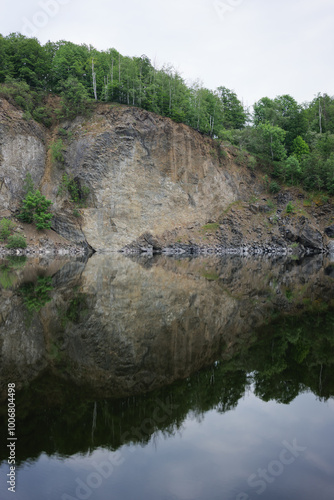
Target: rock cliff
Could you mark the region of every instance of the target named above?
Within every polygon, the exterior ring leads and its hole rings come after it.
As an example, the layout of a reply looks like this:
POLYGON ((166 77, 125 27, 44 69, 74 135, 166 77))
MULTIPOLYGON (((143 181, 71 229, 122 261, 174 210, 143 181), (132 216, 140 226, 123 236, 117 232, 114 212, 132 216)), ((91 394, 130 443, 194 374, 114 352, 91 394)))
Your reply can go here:
POLYGON ((215 141, 202 135, 188 127, 140 109, 121 106, 98 105, 90 118, 77 117, 74 121, 63 122, 50 131, 33 121, 25 121, 21 113, 5 100, 0 100, 0 216, 14 215, 22 197, 24 177, 30 172, 36 185, 53 203, 53 230, 71 242, 100 251, 109 251, 163 248, 181 243, 185 245, 235 247, 258 245, 287 246, 294 243, 320 251, 328 244, 329 236, 324 233, 325 226, 331 223, 331 205, 318 214, 302 206, 286 220, 284 212, 286 201, 275 200, 275 210, 266 207, 270 197, 266 192, 262 175, 247 167, 247 157, 240 161, 240 152, 232 148, 224 148, 215 141), (74 182, 80 194, 85 189, 90 191, 83 207, 76 208, 66 190, 59 193, 64 174, 74 182), (59 159, 52 156, 52 146, 57 142, 63 147, 59 159), (275 224, 270 223, 269 216, 274 216, 275 224))

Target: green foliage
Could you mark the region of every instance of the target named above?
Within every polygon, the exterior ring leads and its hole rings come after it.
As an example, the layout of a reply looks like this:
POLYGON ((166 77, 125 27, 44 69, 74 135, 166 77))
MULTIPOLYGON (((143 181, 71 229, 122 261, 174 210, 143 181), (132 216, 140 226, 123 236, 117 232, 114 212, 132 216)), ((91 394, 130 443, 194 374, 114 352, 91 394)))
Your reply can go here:
MULTIPOLYGON (((70 196, 70 201, 74 203, 78 207, 82 208, 86 207, 87 199, 91 190, 86 186, 82 184, 79 178, 74 178, 64 173, 61 184, 58 190, 58 195, 64 195, 67 191, 70 196)), ((81 214, 76 211, 75 216, 79 216, 81 214)))
POLYGON ((203 277, 209 281, 217 281, 219 279, 219 275, 216 274, 218 273, 207 271, 203 271, 201 274, 203 277))
POLYGON ((269 178, 267 174, 266 173, 263 177, 263 179, 266 189, 270 189, 269 188, 270 181, 269 178))
POLYGON ((222 125, 225 129, 242 129, 247 121, 248 114, 234 92, 227 88, 222 86, 221 86, 216 90, 219 101, 222 117, 221 121, 222 125))
POLYGON ((52 202, 48 200, 38 191, 28 193, 22 202, 21 210, 18 216, 19 219, 27 223, 34 223, 38 229, 51 229, 51 220, 53 216, 49 211, 52 202))
POLYGON ((72 131, 70 131, 60 127, 58 130, 58 135, 59 135, 67 139, 71 139, 72 137, 72 131))
POLYGON ((270 125, 269 123, 260 123, 257 128, 260 133, 260 137, 262 138, 262 151, 270 156, 272 160, 284 160, 286 157, 286 150, 284 146, 284 141, 286 134, 284 130, 277 126, 270 125))
POLYGON ((313 151, 319 152, 317 153, 320 154, 323 159, 328 159, 333 152, 334 150, 334 134, 324 133, 326 134, 317 134, 315 137, 315 142, 313 146, 313 151))
POLYGON ((0 242, 6 241, 12 234, 15 229, 16 226, 14 222, 9 219, 3 218, 0 222, 0 242))
POLYGON ((325 163, 324 168, 325 184, 326 188, 331 195, 334 195, 334 153, 331 153, 330 157, 329 157, 325 163))
POLYGON ((274 194, 275 194, 279 192, 281 188, 279 184, 275 181, 272 181, 269 185, 269 191, 274 194))
POLYGON ((219 222, 216 222, 212 223, 208 223, 203 226, 202 225, 202 230, 206 232, 216 232, 219 228, 220 225, 219 222))
POLYGON ((11 269, 16 270, 23 268, 27 262, 27 257, 25 256, 9 256, 7 257, 8 265, 9 265, 11 269))
POLYGON ((9 267, 8 268, 5 264, 1 264, 0 267, 0 286, 4 289, 8 289, 12 287, 14 287, 13 286, 17 280, 16 274, 11 271, 9 267))
POLYGON ((52 119, 51 112, 43 103, 44 97, 43 93, 32 90, 28 84, 24 81, 16 80, 7 76, 4 84, 0 85, 0 97, 3 97, 10 101, 13 105, 18 106, 24 111, 23 118, 28 119, 26 120, 34 119, 48 127, 51 125, 52 119))
POLYGON ((61 138, 55 141, 50 145, 51 155, 53 162, 59 162, 64 163, 64 155, 63 157, 64 145, 61 138))
POLYGON ((0 96, 5 98, 9 100, 12 104, 20 106, 24 111, 28 112, 32 111, 33 107, 33 94, 31 93, 29 85, 24 81, 18 81, 8 76, 7 76, 5 80, 5 84, 0 87, 0 96))
POLYGON ((25 305, 29 312, 29 313, 38 312, 49 302, 51 301, 51 298, 49 292, 53 290, 52 280, 51 277, 39 277, 36 282, 31 282, 23 284, 19 289, 19 293, 22 297, 25 305))
POLYGON ((303 139, 301 136, 297 136, 294 140, 293 142, 292 149, 292 154, 300 161, 304 155, 309 154, 310 150, 308 145, 303 139))
POLYGON ((292 202, 291 201, 289 202, 288 203, 286 207, 286 212, 289 214, 294 213, 295 208, 292 202))
MULTIPOLYGON (((93 47, 85 45, 78 45, 67 41, 49 42, 42 47, 36 39, 29 39, 21 35, 13 34, 5 38, 1 37, 0 51, 4 61, 0 69, 0 83, 5 81, 5 77, 21 82, 36 93, 42 96, 42 92, 52 91, 62 96, 62 108, 59 113, 59 118, 73 118, 79 114, 84 115, 90 112, 92 99, 135 106, 167 116, 178 122, 183 122, 202 132, 212 136, 218 136, 219 130, 232 128, 237 129, 243 128, 248 118, 248 113, 234 92, 222 85, 214 91, 204 88, 198 82, 189 87, 178 72, 168 64, 158 70, 145 55, 131 58, 123 56, 116 50, 98 51, 93 47)), ((23 107, 27 119, 33 118, 48 125, 50 120, 49 111, 42 98, 28 106, 25 94, 19 91, 17 104, 23 107)))
POLYGON ((305 189, 310 190, 318 190, 320 191, 327 187, 330 189, 330 182, 327 181, 330 179, 331 168, 330 163, 328 166, 319 153, 315 152, 311 152, 310 154, 304 157, 301 163, 302 173, 302 182, 305 189), (327 172, 327 167, 329 167, 327 172))
POLYGON ((254 106, 254 123, 257 128, 261 124, 269 124, 272 126, 276 126, 285 131, 284 142, 284 147, 290 155, 292 151, 294 141, 297 136, 303 136, 307 130, 308 125, 305 110, 296 102, 294 98, 289 95, 281 95, 272 100, 266 97, 261 99, 254 106))
POLYGON ((79 323, 83 316, 87 315, 89 309, 87 302, 87 294, 83 293, 77 293, 71 300, 65 313, 62 318, 62 326, 65 327, 70 322, 75 324, 79 323))
POLYGON ((67 118, 74 118, 79 115, 87 115, 90 110, 90 104, 91 100, 87 90, 81 82, 76 78, 70 77, 60 83, 61 92, 62 100, 62 117, 67 118))
POLYGON ((239 150, 235 158, 235 163, 240 166, 245 164, 245 162, 248 166, 248 162, 247 153, 246 151, 239 150))
POLYGON ((23 186, 23 190, 25 195, 34 191, 34 183, 32 177, 30 173, 27 173, 25 178, 23 186))
POLYGON ((40 44, 36 38, 29 38, 17 33, 13 33, 5 37, 1 37, 0 41, 3 49, 0 76, 0 82, 5 81, 6 77, 22 81, 26 83, 30 86, 42 90, 48 90, 48 82, 45 76, 50 73, 51 61, 50 55, 40 44))
POLYGON ((305 111, 308 119, 310 129, 315 132, 322 134, 329 133, 334 134, 334 99, 328 95, 319 93, 315 99, 310 103, 305 111))
POLYGON ((300 180, 302 172, 300 164, 298 160, 295 156, 290 156, 284 161, 283 166, 281 174, 285 182, 288 177, 289 181, 292 185, 300 180))
POLYGON ((17 273, 16 275, 16 270, 22 268, 25 264, 28 259, 24 256, 11 256, 6 258, 6 260, 2 261, 0 265, 0 284, 2 288, 7 289, 13 287, 18 280, 17 273))
POLYGON ((255 157, 253 156, 249 156, 247 160, 247 164, 248 168, 251 168, 249 169, 254 170, 257 164, 257 161, 255 157))
POLYGON ((49 110, 47 106, 36 106, 34 110, 33 108, 32 114, 32 118, 38 122, 43 124, 47 127, 49 128, 52 124, 52 114, 50 108, 49 110))
POLYGON ((17 273, 16 275, 16 270, 24 266, 27 260, 26 256, 10 256, 0 263, 0 284, 2 288, 7 289, 13 287, 18 280, 17 273))
POLYGON ((15 234, 17 235, 13 235, 9 236, 7 246, 7 248, 12 249, 23 249, 27 247, 27 245, 25 237, 23 235, 15 234))
POLYGON ((272 200, 268 200, 267 203, 267 205, 270 210, 274 210, 276 208, 275 205, 272 200))

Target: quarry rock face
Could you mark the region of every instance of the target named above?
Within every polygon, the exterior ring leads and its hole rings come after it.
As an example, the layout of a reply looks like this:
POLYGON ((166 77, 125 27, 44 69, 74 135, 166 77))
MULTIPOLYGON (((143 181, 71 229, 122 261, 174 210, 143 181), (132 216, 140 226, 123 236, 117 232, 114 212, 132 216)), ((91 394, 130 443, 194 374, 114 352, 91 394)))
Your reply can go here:
MULTIPOLYGON (((204 223, 211 217, 216 216, 231 203, 247 193, 240 184, 240 175, 233 169, 229 170, 227 161, 225 165, 218 159, 217 148, 213 150, 212 141, 186 126, 135 108, 114 108, 94 117, 88 125, 80 120, 69 125, 68 131, 74 134, 65 154, 65 165, 71 176, 90 188, 88 207, 83 210, 82 230, 89 244, 97 250, 117 250, 146 232, 156 236, 181 225, 188 225, 197 221, 204 223)), ((57 185, 57 172, 51 177, 57 185)))
POLYGON ((219 147, 211 140, 186 126, 136 108, 118 107, 112 108, 108 107, 96 112, 90 119, 78 118, 72 122, 62 123, 70 138, 63 139, 64 149, 64 163, 60 164, 50 158, 49 146, 59 138, 31 120, 23 120, 22 113, 2 99, 0 138, 1 151, 0 200, 2 208, 17 208, 26 174, 30 172, 35 183, 53 203, 53 210, 56 214, 54 229, 63 236, 75 242, 84 240, 96 250, 118 250, 144 233, 159 234, 183 224, 190 224, 196 221, 203 222, 218 214, 231 203, 247 193, 245 182, 229 165, 233 163, 227 153, 224 162, 219 157, 219 147), (68 220, 68 198, 59 195, 59 189, 64 173, 89 189, 89 195, 84 207, 80 209, 81 217, 75 222, 68 220))
POLYGON ((5 100, 0 99, 0 211, 7 210, 15 208, 19 199, 22 194, 23 184, 26 174, 30 173, 36 185, 39 185, 44 174, 46 159, 46 132, 42 126, 33 121, 24 121, 22 112, 17 110, 5 100))
POLYGON ((68 241, 85 248, 105 252, 130 248, 141 251, 154 251, 179 243, 186 247, 195 244, 196 248, 201 245, 240 248, 245 245, 257 252, 259 245, 266 249, 287 248, 293 243, 315 251, 325 251, 329 238, 324 231, 331 217, 316 218, 316 214, 300 217, 296 214, 286 221, 284 207, 292 193, 281 192, 277 201, 277 212, 274 217, 265 201, 268 195, 264 185, 262 172, 247 168, 247 154, 240 163, 240 151, 232 146, 223 146, 217 141, 201 134, 187 126, 138 108, 104 104, 97 105, 90 117, 78 117, 71 121, 65 121, 48 129, 32 120, 23 119, 23 113, 4 100, 0 100, 0 217, 16 214, 24 193, 24 179, 29 172, 37 188, 53 202, 52 209, 53 214, 52 229, 68 241), (61 143, 61 159, 54 157, 52 150, 55 143, 61 143), (69 187, 69 181, 77 191, 76 199, 69 187))

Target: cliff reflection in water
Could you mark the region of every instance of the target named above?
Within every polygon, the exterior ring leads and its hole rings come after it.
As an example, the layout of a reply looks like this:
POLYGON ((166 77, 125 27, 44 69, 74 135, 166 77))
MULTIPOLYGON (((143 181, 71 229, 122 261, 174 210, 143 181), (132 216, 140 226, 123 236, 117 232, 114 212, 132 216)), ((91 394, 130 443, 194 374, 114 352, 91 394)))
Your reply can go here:
MULTIPOLYGON (((0 320, 1 362, 0 375, 3 401, 7 382, 17 383, 17 428, 20 435, 20 460, 36 457, 43 451, 64 456, 86 451, 101 445, 114 449, 128 442, 146 442, 158 430, 171 434, 178 429, 189 412, 199 415, 212 408, 225 412, 235 407, 250 385, 261 399, 288 403, 301 392, 310 390, 324 400, 334 394, 333 357, 334 338, 332 309, 334 297, 332 264, 321 256, 301 261, 230 258, 127 258, 121 255, 95 255, 87 262, 78 260, 25 262, 10 268, 11 279, 1 291, 0 320)), ((6 416, 4 408, 1 412, 1 425, 5 430, 6 416)))
MULTIPOLYGON (((224 413, 235 408, 242 397, 252 386, 256 395, 263 400, 273 400, 286 404, 290 402, 300 393, 311 391, 323 401, 334 396, 334 312, 328 312, 318 317, 315 323, 313 317, 309 314, 297 319, 293 317, 273 323, 270 333, 264 331, 254 335, 248 344, 240 343, 238 352, 228 361, 220 360, 185 379, 143 395, 117 399, 95 399, 93 394, 48 372, 41 376, 20 392, 17 398, 17 426, 20 445, 18 452, 19 463, 38 458, 42 452, 65 457, 78 453, 86 453, 101 446, 114 450, 127 443, 147 443, 154 436, 160 433, 169 436, 182 429, 182 424, 190 413, 198 418, 211 409, 224 413)), ((6 413, 1 413, 1 429, 6 432, 6 413)), ((7 460, 3 449, 0 460, 7 460)))
POLYGON ((223 355, 226 360, 239 351, 240 343, 248 343, 255 329, 271 322, 273 317, 282 313, 301 313, 308 310, 320 311, 327 308, 334 296, 332 265, 323 261, 322 256, 302 261, 230 258, 173 259, 165 257, 130 259, 118 254, 108 255, 95 255, 86 262, 80 260, 28 262, 12 271, 11 285, 1 289, 0 320, 1 366, 0 370, 1 388, 9 382, 15 382, 19 387, 33 380, 46 369, 68 381, 91 388, 94 393, 106 397, 122 397, 152 390, 187 376, 223 355))

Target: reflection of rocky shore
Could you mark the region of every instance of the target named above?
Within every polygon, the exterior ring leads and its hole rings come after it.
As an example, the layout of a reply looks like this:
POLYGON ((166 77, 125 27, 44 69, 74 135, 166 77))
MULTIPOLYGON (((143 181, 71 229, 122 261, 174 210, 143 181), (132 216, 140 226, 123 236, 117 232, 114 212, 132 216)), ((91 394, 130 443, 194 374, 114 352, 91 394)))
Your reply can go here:
MULTIPOLYGON (((265 401, 273 400, 287 405, 300 394, 311 391, 323 402, 334 396, 334 309, 315 317, 311 312, 298 317, 292 316, 284 317, 272 323, 269 330, 265 328, 244 341, 240 340, 234 356, 229 360, 220 360, 184 379, 146 394, 117 399, 100 398, 91 388, 83 386, 79 387, 72 382, 47 371, 16 395, 18 441, 20 445, 17 458, 19 463, 27 459, 31 462, 43 452, 49 455, 67 456, 79 453, 86 453, 97 447, 104 447, 114 450, 125 444, 132 443, 146 444, 152 437, 162 432, 164 436, 172 435, 177 431, 182 433, 182 425, 189 414, 201 419, 206 412, 213 409, 223 414, 236 407, 241 399, 251 388, 258 397, 265 401)), ((6 404, 0 407, 0 433, 5 435, 7 427, 6 404)), ((2 448, 0 452, 0 461, 7 460, 6 449, 2 448)))
POLYGON ((17 280, 6 289, 1 289, 0 324, 1 366, 0 371, 2 392, 9 381, 18 383, 18 388, 30 382, 45 370, 92 391, 95 396, 126 396, 152 390, 187 376, 218 358, 230 359, 241 346, 251 342, 254 329, 268 323, 280 313, 300 313, 307 310, 322 311, 334 300, 332 265, 320 255, 300 262, 291 260, 244 259, 239 257, 182 259, 164 257, 142 258, 127 258, 121 255, 108 255, 94 255, 86 264, 77 260, 44 262, 38 269, 28 261, 25 267, 17 272, 17 280), (37 285, 22 286, 35 281, 38 275, 40 279, 37 285), (42 280, 51 275, 51 281, 42 280))

